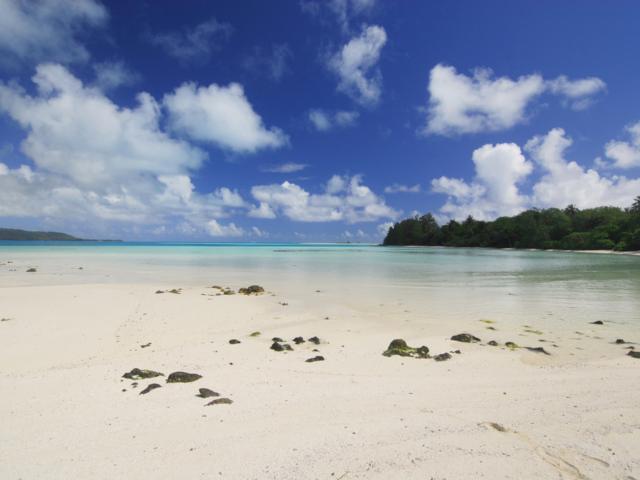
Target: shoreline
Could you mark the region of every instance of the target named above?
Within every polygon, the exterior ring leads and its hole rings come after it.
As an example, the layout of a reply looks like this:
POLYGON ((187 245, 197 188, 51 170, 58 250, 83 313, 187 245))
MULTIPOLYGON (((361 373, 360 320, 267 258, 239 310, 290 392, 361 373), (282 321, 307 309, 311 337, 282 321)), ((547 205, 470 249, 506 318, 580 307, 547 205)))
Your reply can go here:
POLYGON ((603 250, 572 250, 550 249, 519 248, 509 247, 502 248, 490 247, 473 247, 461 246, 463 247, 440 245, 384 245, 380 244, 379 246, 385 247, 418 248, 431 248, 454 249, 473 249, 484 250, 526 252, 544 252, 567 253, 596 254, 627 255, 625 256, 640 256, 640 251, 625 251, 603 250))

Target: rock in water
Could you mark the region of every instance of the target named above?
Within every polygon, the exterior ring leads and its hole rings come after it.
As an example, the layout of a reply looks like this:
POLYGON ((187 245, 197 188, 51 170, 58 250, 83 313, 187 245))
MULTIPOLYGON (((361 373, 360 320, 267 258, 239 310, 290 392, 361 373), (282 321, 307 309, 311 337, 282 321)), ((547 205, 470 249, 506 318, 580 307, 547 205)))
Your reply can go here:
POLYGON ((496 341, 492 340, 493 341, 489 341, 488 344, 488 345, 493 346, 498 346, 498 343, 496 341))
POLYGON ((309 358, 304 362, 310 363, 319 361, 323 361, 325 360, 323 356, 318 356, 320 355, 311 358, 309 358))
POLYGON ((161 388, 161 385, 156 383, 151 383, 153 384, 149 384, 145 389, 140 392, 140 395, 146 394, 155 389, 160 388, 161 388))
POLYGON ((239 340, 235 339, 231 339, 230 341, 229 339, 229 344, 240 344, 241 342, 239 340))
POLYGON ((640 358, 640 351, 638 351, 630 350, 627 355, 632 357, 633 358, 640 358))
POLYGON ((284 340, 282 338, 278 337, 273 337, 272 340, 273 342, 277 342, 282 343, 284 340))
POLYGON ((429 351, 428 347, 424 346, 416 348, 408 346, 406 342, 402 339, 393 339, 390 343, 387 349, 383 354, 383 355, 388 357, 396 355, 401 356, 421 358, 429 358, 429 351))
POLYGON ((626 343, 624 339, 616 339, 615 343, 618 344, 624 344, 626 343))
POLYGON ((509 341, 505 343, 505 345, 506 347, 512 350, 519 348, 521 347, 514 342, 509 341))
POLYGON ((37 269, 35 268, 30 268, 25 271, 28 273, 33 273, 37 272, 37 269))
POLYGON ((300 344, 305 342, 306 341, 302 338, 304 337, 299 336, 294 338, 293 341, 296 344, 300 344))
POLYGON ((221 395, 220 394, 207 388, 200 388, 199 391, 198 397, 203 398, 218 397, 221 395))
POLYGON ((182 372, 178 371, 179 372, 174 372, 169 375, 167 379, 167 383, 187 383, 195 381, 203 377, 200 374, 182 372))
POLYGON ((135 380, 145 379, 152 378, 160 376, 165 376, 162 373, 150 370, 135 368, 130 371, 124 374, 123 377, 128 379, 135 380))
POLYGON ((598 321, 591 322, 591 324, 596 325, 602 325, 604 324, 603 321, 598 320, 598 321))
POLYGON ((231 399, 227 398, 218 398, 206 404, 206 406, 216 405, 225 404, 232 404, 233 402, 231 399))
POLYGON ((452 357, 449 353, 445 352, 446 353, 442 353, 434 357, 434 360, 439 362, 441 361, 445 361, 451 359, 452 357))
POLYGON ((451 340, 466 343, 473 343, 482 341, 479 338, 467 333, 461 333, 463 334, 458 334, 451 337, 451 340))
POLYGON ((256 294, 264 293, 264 288, 258 285, 250 285, 252 286, 241 288, 239 289, 238 293, 246 295, 256 294))
POLYGON ((320 341, 320 339, 316 336, 308 338, 308 341, 317 345, 319 345, 320 341))
POLYGON ((542 353, 546 355, 551 355, 550 353, 545 350, 541 347, 524 347, 528 350, 537 353, 542 353))
POLYGON ((279 352, 286 351, 293 351, 292 347, 288 344, 284 344, 277 342, 273 342, 273 343, 270 348, 275 351, 279 352))

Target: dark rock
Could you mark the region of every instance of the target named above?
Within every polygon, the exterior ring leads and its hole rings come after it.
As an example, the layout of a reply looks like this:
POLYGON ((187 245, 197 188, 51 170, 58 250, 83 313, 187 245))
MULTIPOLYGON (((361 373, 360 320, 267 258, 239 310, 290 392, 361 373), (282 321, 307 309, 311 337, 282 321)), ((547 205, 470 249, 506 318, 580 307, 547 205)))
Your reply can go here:
POLYGON ((518 345, 514 342, 508 341, 510 342, 506 342, 505 345, 507 348, 514 349, 520 348, 519 345, 518 345))
POLYGON ((216 405, 225 404, 232 404, 233 402, 231 399, 227 398, 218 398, 206 404, 206 406, 216 405))
POLYGON ((640 351, 638 351, 630 350, 627 355, 632 357, 633 358, 639 358, 640 360, 640 351))
POLYGON ((489 340, 488 345, 493 346, 498 346, 498 342, 497 342, 493 340, 491 341, 490 342, 489 340))
POLYGON ((452 357, 450 354, 445 352, 446 353, 442 353, 434 357, 434 360, 437 361, 445 361, 451 359, 452 357))
POLYGON ((279 337, 273 337, 272 340, 274 342, 283 342, 284 340, 279 337))
POLYGON ((454 350, 453 353, 456 354, 460 354, 463 353, 459 350, 454 350))
POLYGON ((310 363, 312 362, 323 361, 325 360, 323 356, 322 356, 319 355, 314 357, 306 359, 305 362, 310 363))
POLYGON ((458 334, 451 337, 451 340, 466 343, 471 343, 480 342, 479 338, 467 333, 461 333, 463 334, 458 334))
POLYGON ((291 351, 293 350, 291 346, 289 344, 285 344, 277 342, 273 342, 273 343, 270 348, 275 351, 281 352, 284 351, 291 351))
POLYGON ((387 349, 383 354, 383 355, 388 357, 397 355, 398 356, 412 357, 421 358, 429 358, 429 351, 428 347, 424 346, 416 348, 408 346, 406 342, 402 339, 395 339, 391 341, 387 349))
POLYGON ((598 321, 591 322, 591 324, 596 325, 603 325, 604 323, 603 321, 597 320, 598 321))
POLYGON ((264 293, 264 288, 258 285, 253 285, 244 288, 240 288, 238 292, 245 295, 250 295, 254 294, 255 295, 259 294, 264 293))
POLYGON ((161 388, 161 385, 156 383, 151 383, 153 384, 150 384, 144 389, 140 392, 140 395, 146 394, 155 389, 160 388, 161 388))
POLYGON ((33 273, 37 272, 37 269, 35 268, 30 268, 25 271, 28 273, 33 273))
POLYGON ((223 291, 223 294, 226 295, 235 295, 235 291, 234 291, 230 289, 227 289, 223 291))
POLYGON ((177 289, 173 288, 175 289, 168 290, 169 293, 176 294, 181 294, 182 289, 177 289))
POLYGON ((316 336, 309 338, 308 341, 317 345, 319 345, 320 341, 320 339, 316 336))
POLYGON ((306 341, 302 338, 304 337, 299 336, 294 338, 293 341, 296 344, 300 344, 305 342, 306 341))
POLYGON ((152 345, 150 341, 149 343, 148 343, 141 345, 140 344, 140 348, 146 348, 152 345))
POLYGON ((618 344, 623 344, 628 343, 623 339, 616 339, 615 343, 618 344))
POLYGON ((154 293, 157 294, 163 294, 166 292, 162 290, 158 290, 154 293))
POLYGON ((130 371, 124 374, 123 377, 128 379, 135 380, 145 379, 152 378, 160 376, 165 376, 162 373, 150 370, 135 368, 130 371))
POLYGON ((241 342, 237 339, 230 339, 228 343, 233 345, 234 344, 240 344, 241 342))
POLYGON ((253 337, 257 337, 261 335, 261 332, 257 331, 253 332, 248 336, 253 337))
POLYGON ((200 388, 199 390, 199 394, 196 395, 201 398, 219 397, 221 395, 220 394, 207 388, 200 388))
POLYGON ((167 379, 167 383, 187 383, 195 381, 203 377, 200 374, 182 372, 178 371, 179 372, 174 372, 169 375, 167 379))
POLYGON ((546 351, 543 347, 524 347, 528 350, 537 353, 542 353, 546 355, 551 355, 550 353, 546 351))

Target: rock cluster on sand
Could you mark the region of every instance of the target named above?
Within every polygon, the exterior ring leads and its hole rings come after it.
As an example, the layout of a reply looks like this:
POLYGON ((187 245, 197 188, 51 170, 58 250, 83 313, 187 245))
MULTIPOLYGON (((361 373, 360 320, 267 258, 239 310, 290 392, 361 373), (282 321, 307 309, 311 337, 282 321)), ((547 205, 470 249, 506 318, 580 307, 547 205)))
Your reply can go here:
POLYGON ((238 292, 239 293, 245 295, 255 295, 259 294, 264 293, 264 288, 258 285, 250 285, 252 286, 240 288, 238 292))
POLYGON ((174 372, 170 374, 167 378, 167 383, 186 383, 195 381, 203 377, 199 374, 183 372, 177 371, 179 372, 174 372))
POLYGON ((462 334, 453 335, 450 340, 466 343, 472 343, 481 342, 480 338, 479 338, 467 333, 460 333, 462 334))
POLYGON ((135 368, 134 367, 131 371, 124 374, 123 378, 134 380, 153 378, 160 376, 164 376, 165 374, 151 370, 135 368))
POLYGON ((280 343, 279 341, 274 341, 271 346, 270 348, 275 351, 279 352, 286 351, 293 351, 292 347, 288 344, 284 343, 280 343))
POLYGON ((428 347, 424 346, 418 347, 412 347, 408 346, 405 340, 401 339, 394 339, 389 345, 386 351, 383 352, 383 355, 388 357, 393 356, 399 356, 421 358, 429 358, 429 351, 428 347))

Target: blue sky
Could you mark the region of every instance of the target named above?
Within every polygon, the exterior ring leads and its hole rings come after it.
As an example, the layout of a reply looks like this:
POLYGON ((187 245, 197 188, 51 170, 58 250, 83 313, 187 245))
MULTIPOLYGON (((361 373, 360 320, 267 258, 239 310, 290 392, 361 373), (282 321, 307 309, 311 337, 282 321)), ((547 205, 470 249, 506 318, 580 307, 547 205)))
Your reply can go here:
POLYGON ((617 205, 627 207, 640 191, 640 99, 637 94, 640 3, 628 1, 446 2, 396 2, 376 0, 280 1, 160 2, 32 1, 0 0, 0 223, 4 226, 61 230, 87 237, 157 240, 242 241, 379 241, 391 221, 431 210, 440 221, 468 216, 490 219, 532 207, 617 205))

